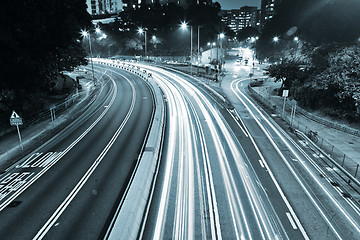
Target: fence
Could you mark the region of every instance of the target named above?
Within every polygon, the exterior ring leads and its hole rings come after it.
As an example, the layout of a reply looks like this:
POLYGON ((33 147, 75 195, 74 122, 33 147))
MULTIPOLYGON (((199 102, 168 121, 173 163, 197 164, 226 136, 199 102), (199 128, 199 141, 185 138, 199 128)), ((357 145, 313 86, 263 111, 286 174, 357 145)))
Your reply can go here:
MULTIPOLYGON (((355 178, 360 179, 359 164, 332 144, 322 137, 317 134, 317 141, 313 141, 326 155, 346 170, 349 174, 355 178)), ((250 85, 248 88, 253 97, 262 104, 271 110, 279 116, 292 127, 308 135, 311 130, 310 128, 294 118, 292 117, 293 104, 286 102, 284 112, 282 107, 279 107, 268 100, 255 91, 250 85)), ((297 106, 296 111, 313 120, 320 123, 330 127, 334 126, 334 128, 350 133, 351 132, 356 134, 356 130, 340 126, 337 126, 333 123, 329 123, 329 122, 311 114, 302 109, 297 106)))

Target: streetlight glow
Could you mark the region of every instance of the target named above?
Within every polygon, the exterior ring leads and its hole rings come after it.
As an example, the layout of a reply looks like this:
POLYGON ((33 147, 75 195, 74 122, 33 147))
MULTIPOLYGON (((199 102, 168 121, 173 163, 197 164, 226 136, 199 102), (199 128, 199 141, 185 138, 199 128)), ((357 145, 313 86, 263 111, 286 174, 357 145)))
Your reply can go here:
POLYGON ((183 30, 187 29, 187 23, 186 22, 182 22, 181 25, 181 29, 183 30))
POLYGON ((143 34, 144 33, 144 29, 143 28, 139 28, 138 31, 139 34, 143 34))
POLYGON ((279 41, 279 37, 275 36, 274 38, 273 36, 273 42, 278 42, 279 41))
POLYGON ((96 27, 98 28, 95 29, 96 33, 100 33, 101 32, 100 28, 96 27))
POLYGON ((88 36, 88 32, 83 30, 81 32, 82 36, 87 37, 88 36))
POLYGON ((154 34, 152 37, 153 40, 156 40, 156 36, 154 34))
POLYGON ((294 41, 297 42, 299 41, 299 39, 296 35, 296 37, 294 37, 294 41))
POLYGON ((224 33, 220 33, 219 37, 222 39, 226 36, 225 35, 224 33))

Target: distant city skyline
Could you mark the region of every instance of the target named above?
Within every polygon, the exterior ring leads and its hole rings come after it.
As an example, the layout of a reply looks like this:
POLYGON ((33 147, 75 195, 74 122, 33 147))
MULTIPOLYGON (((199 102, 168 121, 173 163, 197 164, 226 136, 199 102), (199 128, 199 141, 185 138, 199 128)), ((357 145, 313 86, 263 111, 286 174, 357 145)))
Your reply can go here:
POLYGON ((261 0, 213 0, 213 2, 217 2, 216 1, 220 3, 222 11, 223 10, 238 9, 244 6, 255 6, 260 9, 261 4, 261 0))

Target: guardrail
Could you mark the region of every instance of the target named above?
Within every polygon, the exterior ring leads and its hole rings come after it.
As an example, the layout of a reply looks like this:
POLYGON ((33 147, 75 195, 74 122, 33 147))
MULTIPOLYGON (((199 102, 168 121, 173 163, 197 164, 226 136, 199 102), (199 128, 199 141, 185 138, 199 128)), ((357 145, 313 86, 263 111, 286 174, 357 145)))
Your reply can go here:
MULTIPOLYGON (((48 118, 54 121, 54 119, 52 115, 54 111, 59 112, 61 112, 68 109, 70 105, 74 103, 80 96, 84 94, 84 92, 77 92, 73 94, 72 94, 66 98, 61 102, 54 105, 48 110, 44 111, 40 111, 26 117, 24 123, 24 127, 27 127, 35 124, 48 118)), ((0 137, 10 133, 14 131, 14 127, 9 127, 1 129, 0 130, 0 137)))
POLYGON ((356 185, 360 187, 360 181, 357 179, 353 176, 341 165, 338 163, 333 159, 325 152, 310 139, 309 138, 306 134, 298 130, 295 130, 295 133, 303 139, 318 151, 318 154, 323 156, 331 162, 331 164, 341 171, 347 177, 349 181, 348 180, 349 184, 351 181, 355 183, 356 185))
MULTIPOLYGON (((338 167, 349 179, 348 183, 353 182, 358 185, 360 176, 359 171, 359 164, 348 156, 338 149, 332 144, 325 139, 318 135, 317 134, 318 140, 316 144, 317 148, 321 150, 323 155, 327 158, 330 163, 342 167, 340 168, 338 167)), ((299 121, 292 118, 288 110, 292 110, 290 106, 287 106, 286 111, 282 115, 282 108, 278 107, 262 96, 258 93, 249 85, 248 88, 253 97, 259 102, 264 105, 275 113, 287 123, 298 131, 303 132, 306 136, 311 130, 309 127, 304 125, 299 121)))
POLYGON ((153 186, 159 164, 159 160, 161 156, 164 131, 165 129, 165 106, 161 91, 160 89, 152 77, 152 73, 145 70, 138 66, 115 60, 102 60, 96 59, 95 62, 106 65, 119 68, 133 73, 145 79, 152 90, 154 94, 155 106, 155 111, 151 128, 147 137, 146 143, 140 156, 136 170, 131 180, 131 185, 127 190, 126 195, 116 211, 109 228, 105 236, 105 239, 115 240, 120 239, 137 239, 142 234, 144 217, 147 213, 150 199, 152 194, 153 186))

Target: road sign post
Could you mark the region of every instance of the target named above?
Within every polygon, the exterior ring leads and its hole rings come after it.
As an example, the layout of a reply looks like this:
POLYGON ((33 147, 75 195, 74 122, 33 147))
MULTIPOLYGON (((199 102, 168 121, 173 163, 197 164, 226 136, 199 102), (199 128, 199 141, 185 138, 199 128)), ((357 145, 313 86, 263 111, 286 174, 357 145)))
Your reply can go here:
POLYGON ((23 150, 21 134, 20 132, 19 125, 23 125, 23 122, 21 117, 13 110, 13 111, 10 118, 10 125, 12 126, 16 126, 18 134, 20 145, 21 149, 23 150))
POLYGON ((284 116, 285 112, 286 97, 287 99, 289 92, 289 90, 283 90, 283 94, 282 95, 284 98, 283 108, 282 112, 282 116, 284 116))

